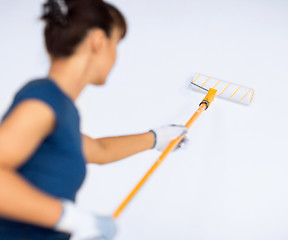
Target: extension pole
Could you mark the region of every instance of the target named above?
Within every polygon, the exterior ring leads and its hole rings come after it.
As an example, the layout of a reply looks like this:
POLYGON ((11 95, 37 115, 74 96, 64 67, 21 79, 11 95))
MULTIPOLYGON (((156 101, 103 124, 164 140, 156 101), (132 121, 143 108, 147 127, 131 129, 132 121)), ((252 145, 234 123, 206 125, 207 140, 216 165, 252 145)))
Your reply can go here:
MULTIPOLYGON (((174 140, 170 142, 170 143, 158 159, 150 169, 130 193, 126 198, 120 205, 114 213, 113 216, 114 219, 118 218, 119 216, 126 207, 128 204, 136 194, 160 165, 165 159, 178 145, 182 140, 185 136, 180 136, 174 140)), ((186 124, 185 126, 189 129, 192 125, 204 111, 208 108, 210 104, 214 99, 216 94, 216 90, 214 89, 210 89, 208 93, 201 103, 198 109, 186 124)))

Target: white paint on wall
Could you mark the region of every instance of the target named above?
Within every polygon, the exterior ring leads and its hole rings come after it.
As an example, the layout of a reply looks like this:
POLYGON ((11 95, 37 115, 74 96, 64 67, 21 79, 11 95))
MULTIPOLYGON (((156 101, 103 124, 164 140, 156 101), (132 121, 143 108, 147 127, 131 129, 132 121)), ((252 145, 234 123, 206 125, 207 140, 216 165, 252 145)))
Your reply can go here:
MULTIPOLYGON (((203 96, 183 91, 183 85, 194 71, 252 87, 255 91, 255 100, 249 108, 220 100, 216 100, 210 109, 198 120, 189 133, 190 143, 187 149, 172 154, 150 180, 119 219, 117 240, 178 239, 187 240, 276 239, 288 239, 288 201, 287 124, 288 119, 286 90, 288 86, 287 80, 288 32, 288 2, 283 0, 267 1, 187 0, 172 1, 150 0, 143 1, 120 0, 112 2, 126 14, 129 25, 129 35, 119 46, 117 63, 110 76, 107 86, 99 88, 89 87, 83 93, 77 103, 81 112, 83 132, 95 137, 110 136, 142 132, 169 123, 185 123, 196 109, 203 96)), ((40 1, 0 1, 0 26, 1 32, 0 59, 1 87, 0 116, 4 113, 16 90, 29 79, 47 74, 48 62, 42 42, 42 25, 37 19, 40 13, 40 1)), ((160 155, 155 151, 148 151, 117 163, 105 166, 89 166, 87 178, 78 196, 79 204, 95 211, 110 214, 160 155)))

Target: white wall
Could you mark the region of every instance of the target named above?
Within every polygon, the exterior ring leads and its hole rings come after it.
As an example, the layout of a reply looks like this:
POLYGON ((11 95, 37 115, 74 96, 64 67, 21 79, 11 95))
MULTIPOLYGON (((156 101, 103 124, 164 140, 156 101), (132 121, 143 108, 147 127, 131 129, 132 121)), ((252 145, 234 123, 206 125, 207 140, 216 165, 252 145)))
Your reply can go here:
MULTIPOLYGON (((288 200, 287 125, 288 117, 287 110, 288 42, 288 2, 284 0, 247 0, 239 1, 217 0, 178 0, 149 0, 144 1, 112 0, 127 16, 129 27, 128 37, 119 46, 117 63, 109 78, 107 86, 99 88, 86 88, 77 103, 81 111, 83 132, 98 137, 142 132, 167 123, 185 123, 196 109, 203 96, 185 91, 183 85, 195 71, 255 88, 255 100, 249 108, 220 100, 215 101, 212 107, 198 120, 189 133, 190 145, 184 150, 172 154, 144 187, 118 221, 119 230, 116 240, 179 239, 186 240, 277 239, 288 239, 288 200)), ((37 19, 40 13, 40 1, 0 0, 0 60, 1 86, 0 116, 4 113, 16 89, 32 78, 46 75, 48 64, 42 42, 42 25, 37 19)), ((149 151, 108 166, 89 166, 88 177, 78 196, 79 204, 96 211, 110 214, 160 155, 155 151, 149 151)))

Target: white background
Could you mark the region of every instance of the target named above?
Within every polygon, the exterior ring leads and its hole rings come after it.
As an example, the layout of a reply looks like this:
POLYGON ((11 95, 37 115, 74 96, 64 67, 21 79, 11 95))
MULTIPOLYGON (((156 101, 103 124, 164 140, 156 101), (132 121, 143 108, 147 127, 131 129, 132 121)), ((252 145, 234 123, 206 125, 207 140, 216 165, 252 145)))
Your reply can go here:
MULTIPOLYGON (((187 149, 172 153, 119 218, 117 240, 178 239, 212 240, 257 239, 288 239, 288 181, 287 132, 288 44, 288 1, 282 0, 217 0, 177 0, 115 0, 111 1, 125 13, 129 24, 129 35, 119 46, 117 63, 110 76, 107 85, 99 88, 92 87, 86 88, 77 103, 81 112, 83 132, 93 137, 110 136, 143 132, 168 123, 185 123, 196 109, 203 96, 196 93, 191 93, 183 87, 193 72, 198 72, 251 87, 255 89, 255 99, 251 106, 247 107, 221 100, 215 101, 212 107, 198 120, 189 133, 190 143, 187 149)), ((4 114, 16 90, 29 80, 47 75, 48 62, 43 45, 42 25, 38 20, 41 10, 41 1, 26 1, 20 0, 8 1, 0 0, 0 75, 0 115, 4 114)), ((78 196, 78 204, 97 212, 111 214, 160 154, 155 151, 147 151, 114 164, 103 166, 89 166, 88 176, 78 196)))

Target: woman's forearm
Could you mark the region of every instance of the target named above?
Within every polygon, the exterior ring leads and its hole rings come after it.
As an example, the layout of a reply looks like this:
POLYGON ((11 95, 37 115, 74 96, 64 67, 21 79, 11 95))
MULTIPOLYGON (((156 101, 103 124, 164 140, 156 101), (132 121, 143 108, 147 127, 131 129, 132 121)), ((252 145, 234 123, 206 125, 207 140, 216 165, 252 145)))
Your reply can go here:
POLYGON ((43 193, 35 188, 26 181, 12 169, 7 169, 0 166, 0 217, 6 218, 12 220, 23 222, 49 228, 53 227, 57 222, 61 215, 62 209, 60 201, 43 193))
POLYGON ((141 134, 115 137, 110 137, 97 139, 93 139, 86 136, 84 136, 84 143, 85 151, 88 162, 100 164, 104 164, 117 161, 138 153, 143 151, 151 149, 153 147, 155 138, 153 132, 149 132, 141 134))
POLYGON ((114 162, 138 153, 152 148, 154 144, 154 136, 152 132, 142 134, 134 135, 121 136, 119 137, 114 137, 98 139, 101 143, 106 149, 109 153, 110 157, 110 161, 114 162))

